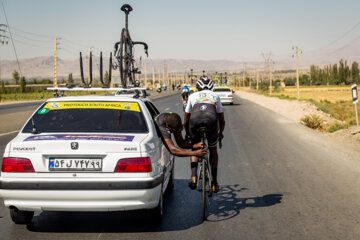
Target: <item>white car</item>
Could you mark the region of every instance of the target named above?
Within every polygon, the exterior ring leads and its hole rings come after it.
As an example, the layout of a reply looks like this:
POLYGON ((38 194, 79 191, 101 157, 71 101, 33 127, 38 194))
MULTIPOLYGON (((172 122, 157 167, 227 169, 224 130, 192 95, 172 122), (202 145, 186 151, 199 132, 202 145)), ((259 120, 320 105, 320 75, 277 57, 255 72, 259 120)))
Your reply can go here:
POLYGON ((231 88, 223 86, 213 87, 213 92, 217 93, 219 95, 221 103, 231 103, 229 104, 233 105, 233 92, 231 88))
POLYGON ((0 195, 3 199, 6 207, 10 208, 10 213, 13 221, 18 224, 28 223, 32 218, 35 211, 116 211, 140 209, 145 209, 152 214, 156 220, 161 220, 163 208, 163 195, 166 189, 171 191, 173 187, 174 165, 174 158, 163 145, 153 120, 159 112, 148 99, 117 96, 80 96, 76 97, 61 97, 49 99, 37 109, 16 137, 7 144, 3 157, 0 181, 0 195))

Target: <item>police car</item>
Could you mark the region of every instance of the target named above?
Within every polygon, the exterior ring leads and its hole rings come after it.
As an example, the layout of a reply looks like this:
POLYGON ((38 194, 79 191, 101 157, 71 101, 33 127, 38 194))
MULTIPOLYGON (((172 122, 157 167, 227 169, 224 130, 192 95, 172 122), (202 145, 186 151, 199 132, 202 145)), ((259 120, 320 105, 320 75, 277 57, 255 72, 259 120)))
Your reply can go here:
POLYGON ((174 157, 163 146, 162 141, 153 120, 159 112, 149 99, 144 98, 124 96, 78 96, 76 97, 58 97, 47 100, 33 114, 16 137, 7 144, 3 157, 0 181, 0 195, 3 199, 5 206, 9 208, 12 219, 16 224, 22 224, 30 222, 35 211, 115 211, 143 209, 157 220, 161 220, 163 209, 163 195, 166 190, 171 191, 173 187, 174 169, 174 157))
POLYGON ((233 92, 231 88, 224 86, 218 86, 213 88, 213 92, 217 93, 219 95, 221 103, 228 103, 232 105, 233 105, 233 92))

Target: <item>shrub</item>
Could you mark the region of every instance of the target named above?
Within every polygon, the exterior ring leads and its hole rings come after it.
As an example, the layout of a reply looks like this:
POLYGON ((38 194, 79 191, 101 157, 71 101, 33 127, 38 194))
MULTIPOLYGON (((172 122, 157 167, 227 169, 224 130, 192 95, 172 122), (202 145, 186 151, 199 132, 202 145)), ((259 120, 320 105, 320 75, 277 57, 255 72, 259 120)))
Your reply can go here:
POLYGON ((336 123, 332 125, 328 128, 328 132, 332 133, 341 129, 347 128, 347 125, 345 124, 336 123))
POLYGON ((323 125, 323 120, 318 115, 314 114, 310 115, 307 115, 301 119, 301 123, 310 128, 315 129, 322 130, 324 128, 323 125))

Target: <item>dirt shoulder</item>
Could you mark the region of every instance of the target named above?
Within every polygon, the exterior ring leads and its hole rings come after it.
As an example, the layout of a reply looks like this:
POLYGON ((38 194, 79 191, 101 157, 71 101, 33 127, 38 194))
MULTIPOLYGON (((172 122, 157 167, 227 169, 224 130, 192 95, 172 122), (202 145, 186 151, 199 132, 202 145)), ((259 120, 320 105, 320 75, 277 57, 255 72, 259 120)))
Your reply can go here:
MULTIPOLYGON (((324 124, 331 125, 338 121, 330 116, 329 114, 325 113, 320 110, 314 105, 308 102, 301 101, 280 99, 275 97, 269 97, 262 95, 254 93, 243 91, 236 91, 236 95, 240 97, 248 100, 282 115, 290 120, 301 124, 301 119, 306 116, 314 114, 320 117, 324 122, 324 124)), ((339 130, 333 133, 323 132, 318 132, 318 134, 334 139, 334 140, 345 141, 350 144, 354 147, 358 147, 360 143, 360 127, 358 130, 355 126, 348 128, 339 130)))

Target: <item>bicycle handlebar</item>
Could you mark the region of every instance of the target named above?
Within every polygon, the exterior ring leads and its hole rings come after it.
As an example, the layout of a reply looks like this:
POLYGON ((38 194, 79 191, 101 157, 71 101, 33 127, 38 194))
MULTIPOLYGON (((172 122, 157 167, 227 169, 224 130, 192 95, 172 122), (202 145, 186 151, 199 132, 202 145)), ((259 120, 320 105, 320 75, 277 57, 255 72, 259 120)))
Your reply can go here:
POLYGON ((144 42, 133 42, 132 41, 133 45, 140 44, 144 46, 144 49, 145 53, 147 56, 148 58, 148 45, 144 42))

